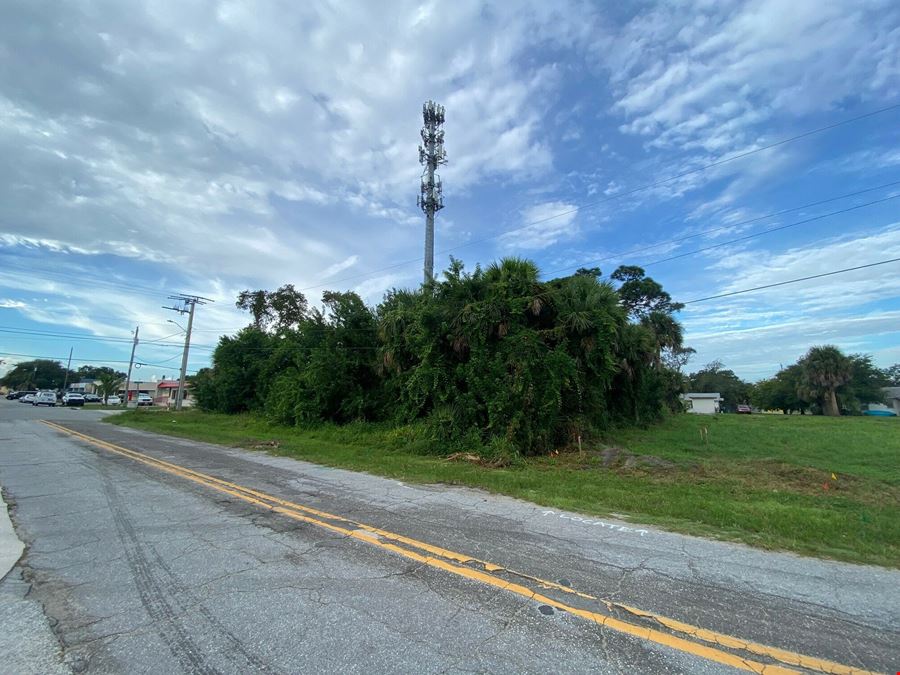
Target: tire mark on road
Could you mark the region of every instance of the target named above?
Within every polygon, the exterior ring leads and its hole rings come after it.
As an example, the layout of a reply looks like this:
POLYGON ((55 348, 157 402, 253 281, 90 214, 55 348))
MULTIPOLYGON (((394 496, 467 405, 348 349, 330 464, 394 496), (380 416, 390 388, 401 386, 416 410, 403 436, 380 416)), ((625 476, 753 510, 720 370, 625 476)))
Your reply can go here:
POLYGON ((206 663, 201 649, 191 638, 179 620, 175 610, 168 601, 159 581, 154 575, 143 548, 131 523, 126 515, 125 504, 112 482, 105 469, 101 469, 103 488, 118 535, 123 546, 128 564, 143 606, 154 621, 154 629, 185 672, 207 675, 218 675, 219 671, 206 663))
MULTIPOLYGON (((127 507, 106 472, 105 468, 100 469, 109 501, 111 496, 115 504, 109 504, 114 512, 114 518, 121 517, 126 535, 139 551, 141 559, 146 565, 154 587, 158 592, 158 597, 163 597, 161 589, 166 588, 173 603, 182 614, 192 610, 200 614, 226 644, 224 655, 235 668, 235 672, 245 672, 248 667, 257 672, 263 672, 276 674, 280 672, 248 649, 240 639, 220 621, 218 617, 204 604, 201 598, 190 589, 173 570, 153 546, 149 546, 146 552, 139 542, 127 516, 127 507), (160 579, 152 570, 159 569, 164 572, 165 579, 160 579)), ((214 669, 210 672, 218 672, 214 669)))
MULTIPOLYGON (((178 596, 186 598, 191 602, 182 604, 182 609, 187 609, 186 605, 190 605, 205 618, 208 623, 226 640, 228 651, 240 656, 246 661, 246 665, 252 666, 257 672, 279 673, 279 671, 248 650, 241 640, 225 626, 202 601, 199 597, 184 585, 179 578, 157 552, 153 549, 153 555, 156 565, 164 571, 169 579, 170 585, 176 592, 178 596)), ((230 658, 233 664, 238 665, 234 658, 230 658)))
POLYGON ((100 468, 100 473, 103 479, 103 489, 119 538, 125 551, 125 556, 142 604, 147 611, 159 636, 185 672, 207 675, 218 675, 219 671, 207 664, 201 648, 193 641, 185 628, 179 620, 175 610, 166 598, 165 592, 155 576, 142 546, 133 527, 126 514, 124 501, 104 468, 100 468))

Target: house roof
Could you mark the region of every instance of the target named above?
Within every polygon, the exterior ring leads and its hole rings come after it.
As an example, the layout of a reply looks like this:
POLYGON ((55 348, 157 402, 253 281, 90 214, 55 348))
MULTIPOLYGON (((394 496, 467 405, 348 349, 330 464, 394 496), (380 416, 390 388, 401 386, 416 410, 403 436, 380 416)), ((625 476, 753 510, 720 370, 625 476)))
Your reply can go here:
POLYGON ((708 399, 715 399, 717 400, 721 398, 720 393, 686 393, 682 395, 685 398, 708 399))
MULTIPOLYGON (((157 384, 157 389, 174 389, 178 388, 179 384, 178 380, 165 380, 167 381, 162 381, 157 384)), ((186 388, 187 388, 187 383, 185 384, 186 388)))

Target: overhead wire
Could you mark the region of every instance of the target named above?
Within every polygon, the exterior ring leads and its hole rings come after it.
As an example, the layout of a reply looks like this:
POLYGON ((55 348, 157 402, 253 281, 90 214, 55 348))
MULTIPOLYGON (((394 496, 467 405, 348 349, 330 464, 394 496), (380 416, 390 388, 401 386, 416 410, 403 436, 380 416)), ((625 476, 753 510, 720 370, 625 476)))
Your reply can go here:
MULTIPOLYGON (((70 273, 51 270, 41 270, 40 278, 48 278, 52 281, 58 279, 71 286, 86 288, 99 287, 110 290, 127 290, 133 294, 139 294, 157 298, 171 293, 171 291, 146 285, 139 285, 126 282, 111 281, 107 278, 103 278, 80 272, 76 273, 70 273)), ((4 261, 2 270, 16 270, 26 272, 33 272, 35 268, 15 262, 4 261)))
MULTIPOLYGON (((900 261, 900 257, 893 258, 831 271, 753 287, 689 300, 680 304, 689 305, 732 296, 788 285, 875 267, 900 261)), ((70 357, 64 356, 48 356, 1 351, 4 355, 11 356, 62 361, 70 357)), ((107 363, 129 363, 129 360, 93 359, 73 358, 71 359, 76 362, 107 363)), ((274 351, 281 347, 277 345, 269 347, 242 347, 243 350, 251 351, 274 351)), ((380 347, 347 347, 337 346, 338 349, 365 351, 377 351, 380 347)), ((165 368, 169 367, 159 362, 136 361, 135 365, 148 365, 165 368)), ((332 349, 323 347, 304 347, 303 351, 314 351, 320 349, 332 349)), ((167 359, 171 361, 178 356, 167 359)), ((197 372, 194 368, 191 372, 197 372)))
MULTIPOLYGON (((4 327, 0 326, 0 333, 5 333, 13 335, 19 335, 23 337, 50 338, 64 340, 76 340, 93 341, 120 344, 132 344, 133 338, 121 338, 112 336, 94 335, 82 335, 67 333, 61 333, 49 331, 43 331, 32 329, 21 329, 14 327, 4 327)), ((168 342, 162 342, 158 340, 146 340, 143 344, 152 344, 159 347, 183 347, 183 343, 168 342)))
MULTIPOLYGON (((775 217, 789 213, 891 187, 900 185, 900 180, 887 183, 833 197, 804 204, 722 226, 711 228, 687 235, 631 250, 563 268, 547 273, 551 275, 604 261, 651 250, 674 243, 680 243, 693 238, 775 217)), ((822 214, 791 223, 778 226, 665 258, 640 264, 643 267, 648 267, 754 238, 775 232, 788 229, 895 199, 900 198, 900 194, 894 194, 886 197, 822 214)), ((328 326, 318 327, 307 327, 308 331, 329 330, 328 326)), ((343 330, 359 330, 366 331, 371 329, 344 328, 343 330)))
POLYGON ((807 203, 758 216, 751 218, 697 231, 689 234, 637 247, 624 251, 609 254, 600 258, 595 258, 549 272, 550 275, 598 264, 606 261, 619 259, 623 257, 647 252, 659 248, 679 243, 703 236, 766 220, 797 211, 853 197, 894 186, 900 186, 900 181, 894 181, 828 198, 807 203))
MULTIPOLYGON (((811 217, 802 220, 768 229, 672 256, 642 264, 641 267, 648 267, 693 255, 775 232, 795 227, 899 198, 900 194, 890 196, 811 217)), ((900 180, 787 209, 743 221, 713 228, 671 240, 656 243, 630 252, 645 251, 672 243, 680 242, 717 231, 728 229, 810 207, 851 197, 900 184, 900 180)), ((0 332, 26 336, 44 336, 56 339, 90 340, 123 344, 131 344, 132 338, 109 336, 87 336, 0 326, 0 332)), ((175 333, 157 339, 144 342, 159 347, 183 347, 183 343, 165 343, 164 340, 180 334, 175 333)), ((194 344, 190 347, 196 350, 211 351, 216 350, 216 345, 194 344)), ((622 253, 595 260, 580 265, 590 264, 628 254, 622 253)), ((361 331, 372 331, 368 328, 346 328, 342 330, 361 331)), ((330 330, 329 326, 307 328, 307 330, 330 330)), ((248 347, 244 349, 271 350, 279 347, 252 348, 248 347)), ((573 269, 575 265, 551 273, 573 269)), ((345 347, 352 350, 371 349, 360 347, 354 348, 345 347)), ((308 347, 307 349, 323 349, 319 347, 308 347)), ((177 355, 166 360, 173 360, 177 355)))
POLYGON ((786 285, 811 280, 845 273, 878 266, 900 261, 900 257, 880 261, 832 271, 764 285, 694 299, 686 301, 682 304, 687 305, 723 298, 786 285))
POLYGON ((900 193, 880 199, 812 217, 784 225, 771 228, 700 248, 646 263, 642 267, 647 267, 683 258, 692 255, 748 240, 771 233, 781 231, 824 219, 895 199, 900 198, 900 193))

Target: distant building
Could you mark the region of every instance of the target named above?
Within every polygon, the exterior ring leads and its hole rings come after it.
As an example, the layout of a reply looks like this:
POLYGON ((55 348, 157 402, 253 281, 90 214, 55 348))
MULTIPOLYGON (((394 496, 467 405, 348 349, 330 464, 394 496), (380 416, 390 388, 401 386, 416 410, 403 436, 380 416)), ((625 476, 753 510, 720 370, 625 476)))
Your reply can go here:
POLYGON ((154 398, 157 396, 157 388, 160 383, 152 381, 147 382, 141 381, 133 381, 129 382, 127 398, 123 381, 117 392, 118 396, 125 398, 129 401, 137 400, 137 395, 140 393, 149 395, 154 398))
POLYGON ((867 406, 869 410, 892 410, 898 415, 900 415, 900 387, 885 387, 883 390, 885 397, 884 403, 871 403, 867 406))
POLYGON ((97 382, 93 381, 84 381, 70 384, 68 387, 68 391, 84 394, 95 394, 97 391, 97 382))
MULTIPOLYGON (((154 404, 174 408, 176 404, 178 387, 179 382, 176 380, 165 380, 157 384, 157 394, 154 399, 154 404)), ((182 407, 189 407, 193 405, 193 400, 190 394, 190 389, 188 384, 186 383, 182 399, 182 407)))
POLYGON ((722 398, 719 393, 684 393, 681 398, 687 412, 697 414, 715 414, 720 412, 720 405, 722 398))

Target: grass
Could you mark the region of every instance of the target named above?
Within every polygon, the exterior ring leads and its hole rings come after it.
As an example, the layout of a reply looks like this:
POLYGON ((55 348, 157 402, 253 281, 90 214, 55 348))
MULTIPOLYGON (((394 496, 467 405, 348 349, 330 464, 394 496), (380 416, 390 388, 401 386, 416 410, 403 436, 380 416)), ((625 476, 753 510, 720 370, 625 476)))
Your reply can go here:
POLYGON ((491 468, 426 454, 416 428, 358 424, 304 429, 276 426, 249 415, 227 416, 188 411, 178 413, 136 410, 106 419, 112 423, 231 446, 251 447, 275 440, 279 446, 269 451, 322 464, 367 472, 410 482, 458 484, 486 489, 552 507, 597 515, 626 514, 627 519, 682 532, 742 542, 759 547, 856 562, 900 568, 900 420, 888 418, 833 418, 773 415, 674 416, 654 427, 617 429, 584 450, 525 460, 508 467, 491 468), (645 461, 626 469, 627 452, 645 461), (628 451, 615 458, 611 446, 628 451), (707 428, 708 441, 701 441, 700 428, 707 428))

